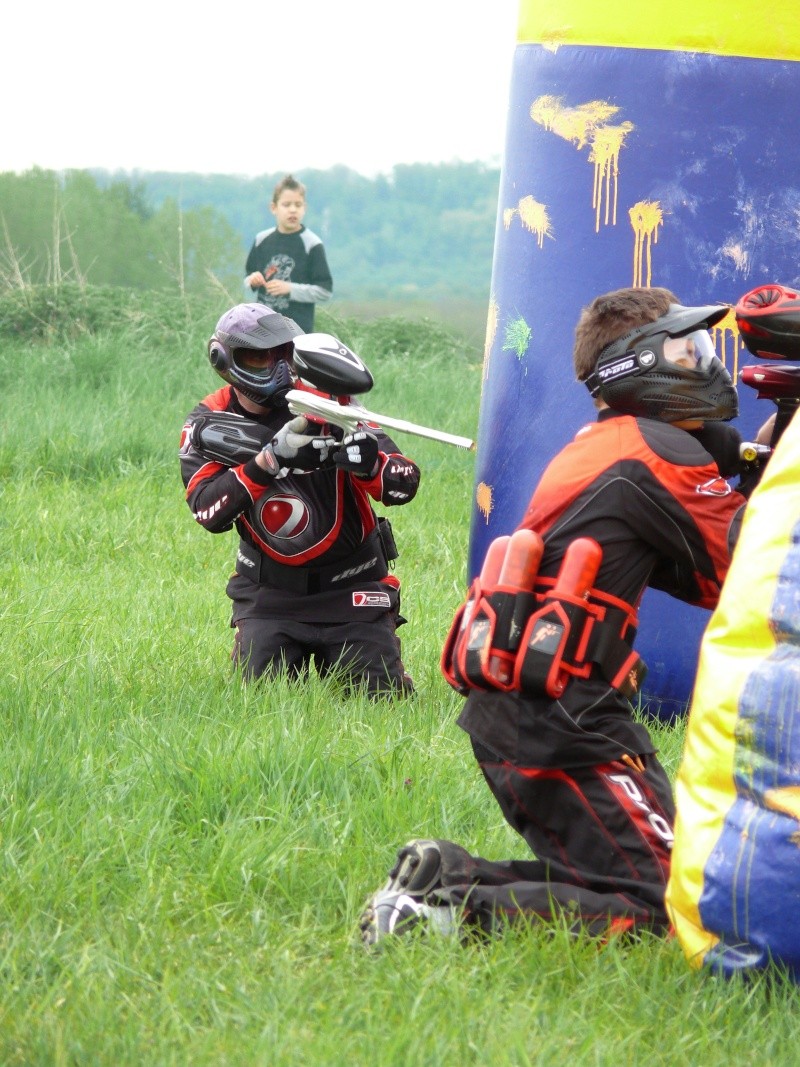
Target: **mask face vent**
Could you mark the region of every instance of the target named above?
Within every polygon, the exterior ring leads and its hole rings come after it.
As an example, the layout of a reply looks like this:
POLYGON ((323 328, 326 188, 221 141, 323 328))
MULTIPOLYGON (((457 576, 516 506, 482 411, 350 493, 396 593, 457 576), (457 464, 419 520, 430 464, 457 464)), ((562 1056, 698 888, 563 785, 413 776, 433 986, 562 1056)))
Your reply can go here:
POLYGON ((273 406, 285 402, 286 393, 294 386, 295 376, 289 363, 284 359, 280 359, 268 372, 258 373, 242 369, 234 363, 229 372, 228 379, 244 396, 256 403, 267 403, 273 406))

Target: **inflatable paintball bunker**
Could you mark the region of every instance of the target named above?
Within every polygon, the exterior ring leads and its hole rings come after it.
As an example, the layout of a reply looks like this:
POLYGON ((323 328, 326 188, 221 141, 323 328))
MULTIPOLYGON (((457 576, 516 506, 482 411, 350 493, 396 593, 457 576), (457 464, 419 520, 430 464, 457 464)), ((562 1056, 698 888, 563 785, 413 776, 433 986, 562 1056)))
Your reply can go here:
MULTIPOLYGON (((477 574, 490 541, 516 528, 544 465, 595 413, 587 390, 574 382, 571 361, 573 331, 581 308, 601 292, 630 285, 663 286, 674 290, 684 304, 732 303, 753 286, 779 279, 789 287, 800 284, 800 137, 795 135, 800 84, 800 22, 791 6, 774 6, 758 16, 741 0, 656 0, 638 9, 620 0, 521 0, 500 189, 487 330, 469 555, 469 580, 477 574)), ((650 669, 644 688, 652 710, 665 718, 685 711, 695 677, 700 639, 710 614, 649 590, 644 598, 637 648, 650 669)), ((732 314, 712 331, 717 351, 735 378, 745 353, 732 314)), ((737 425, 747 439, 773 410, 740 386, 741 416, 737 425)))
POLYGON ((783 435, 750 502, 729 575, 701 645, 697 682, 690 710, 685 747, 677 782, 677 819, 672 871, 666 897, 671 918, 690 964, 727 975, 763 968, 773 959, 800 981, 800 658, 800 418, 795 417, 783 435))

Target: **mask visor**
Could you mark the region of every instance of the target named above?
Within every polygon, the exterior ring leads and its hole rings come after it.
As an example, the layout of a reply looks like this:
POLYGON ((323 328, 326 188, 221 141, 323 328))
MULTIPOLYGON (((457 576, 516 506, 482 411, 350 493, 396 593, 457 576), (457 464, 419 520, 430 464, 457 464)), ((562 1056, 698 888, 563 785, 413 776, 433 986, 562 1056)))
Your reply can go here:
POLYGON ((686 369, 706 372, 718 358, 710 335, 707 330, 699 329, 680 337, 666 337, 663 343, 663 355, 666 361, 686 369))

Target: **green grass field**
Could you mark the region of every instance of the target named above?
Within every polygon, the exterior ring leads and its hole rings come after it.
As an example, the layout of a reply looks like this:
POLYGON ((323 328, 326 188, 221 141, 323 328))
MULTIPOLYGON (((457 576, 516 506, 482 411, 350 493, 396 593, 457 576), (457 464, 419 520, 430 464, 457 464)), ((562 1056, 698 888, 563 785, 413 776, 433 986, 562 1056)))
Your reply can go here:
MULTIPOLYGON (((366 897, 382 881, 398 846, 411 836, 445 836, 494 859, 525 855, 480 779, 465 735, 454 725, 461 702, 438 674, 440 644, 464 591, 473 455, 410 436, 401 444, 423 467, 421 492, 411 505, 391 512, 401 555, 404 657, 418 685, 414 698, 377 704, 343 695, 334 682, 242 687, 229 671, 229 607, 223 590, 235 551, 233 535, 211 537, 194 523, 184 502, 176 452, 184 415, 218 383, 205 358, 205 342, 221 309, 191 313, 154 304, 152 311, 120 307, 114 328, 100 333, 70 329, 40 309, 37 341, 0 322, 0 521, 3 582, 0 783, 0 1065, 479 1065, 571 1064, 784 1065, 797 1061, 798 990, 765 981, 721 983, 688 970, 677 942, 650 939, 628 946, 569 942, 560 930, 518 929, 483 945, 400 937, 379 954, 367 954, 356 940, 357 919, 366 897)), ((377 380, 370 407, 458 433, 476 433, 481 355, 429 325, 343 319, 336 326, 367 360, 377 380)), ((680 758, 681 729, 658 726, 663 761, 673 774, 680 758)))

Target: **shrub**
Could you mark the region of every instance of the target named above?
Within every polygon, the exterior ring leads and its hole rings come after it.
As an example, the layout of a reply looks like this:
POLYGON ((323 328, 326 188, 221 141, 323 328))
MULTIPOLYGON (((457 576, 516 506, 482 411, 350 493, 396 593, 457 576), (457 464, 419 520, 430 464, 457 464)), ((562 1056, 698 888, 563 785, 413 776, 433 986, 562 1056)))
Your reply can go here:
POLYGON ((176 332, 182 333, 195 321, 208 322, 206 329, 209 333, 217 318, 227 305, 226 301, 215 303, 195 295, 181 296, 177 290, 141 291, 120 287, 84 286, 68 281, 62 284, 8 289, 0 294, 0 337, 10 339, 57 341, 72 340, 85 335, 134 330, 147 344, 173 340, 176 332))

